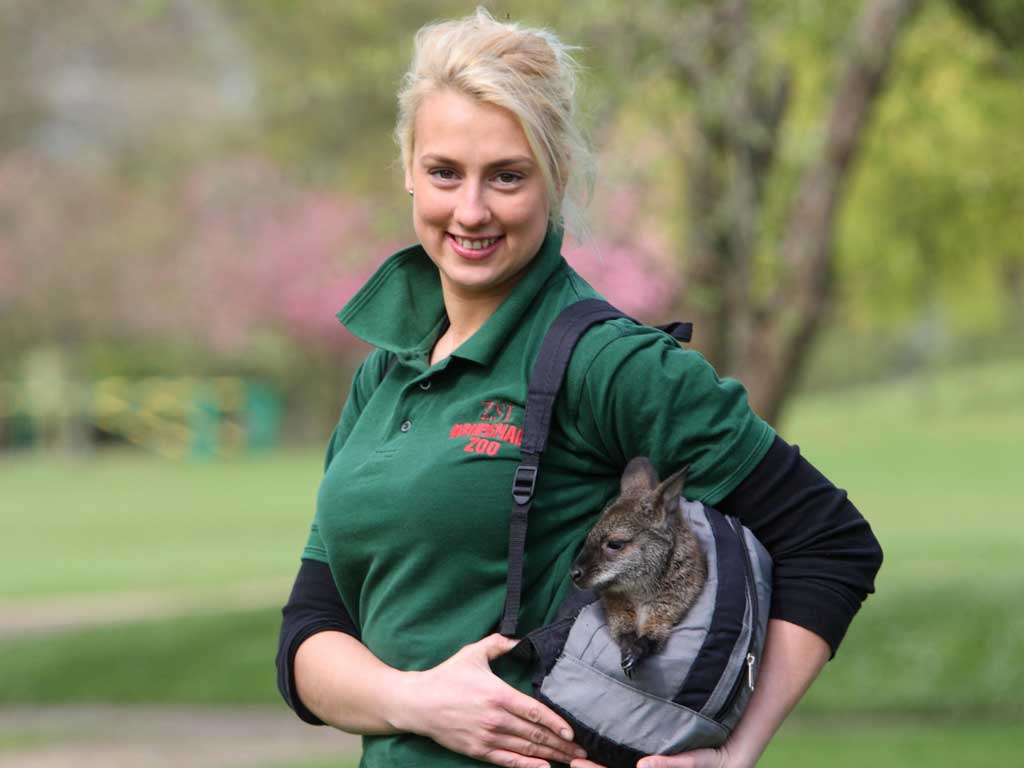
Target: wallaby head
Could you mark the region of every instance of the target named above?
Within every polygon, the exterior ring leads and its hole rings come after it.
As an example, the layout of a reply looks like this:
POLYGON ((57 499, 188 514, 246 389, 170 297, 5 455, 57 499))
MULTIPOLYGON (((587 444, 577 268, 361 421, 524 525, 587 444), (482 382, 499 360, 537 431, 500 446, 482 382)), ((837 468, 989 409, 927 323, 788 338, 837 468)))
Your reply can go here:
POLYGON ((601 516, 588 535, 581 552, 572 565, 571 576, 577 586, 605 592, 638 595, 658 587, 675 550, 678 527, 685 525, 680 518, 678 501, 684 486, 688 465, 659 483, 655 468, 647 457, 636 457, 627 464, 621 480, 620 495, 606 506, 601 516))

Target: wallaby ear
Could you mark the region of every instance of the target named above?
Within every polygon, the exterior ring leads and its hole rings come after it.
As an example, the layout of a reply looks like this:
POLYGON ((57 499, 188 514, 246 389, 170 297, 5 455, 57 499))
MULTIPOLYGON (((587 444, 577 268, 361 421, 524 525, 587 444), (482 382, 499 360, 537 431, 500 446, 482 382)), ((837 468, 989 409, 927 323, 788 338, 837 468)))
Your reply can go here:
POLYGON ((629 461, 622 475, 620 489, 622 493, 635 492, 646 492, 655 489, 658 484, 657 472, 648 458, 644 457, 635 457, 629 461))
POLYGON ((683 490, 690 465, 686 465, 667 478, 658 486, 657 491, 660 503, 667 509, 674 509, 675 505, 683 490))

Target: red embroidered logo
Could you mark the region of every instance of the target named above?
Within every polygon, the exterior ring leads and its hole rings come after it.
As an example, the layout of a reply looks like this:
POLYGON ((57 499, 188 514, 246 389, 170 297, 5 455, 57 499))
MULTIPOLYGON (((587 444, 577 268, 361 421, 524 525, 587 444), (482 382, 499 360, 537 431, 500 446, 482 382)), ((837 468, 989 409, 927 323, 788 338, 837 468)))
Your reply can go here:
POLYGON ((471 423, 457 423, 452 426, 449 433, 450 438, 469 438, 463 450, 468 453, 473 453, 494 456, 498 453, 502 442, 517 446, 521 444, 522 430, 513 423, 515 408, 514 404, 495 401, 482 401, 483 410, 478 417, 479 422, 471 423))

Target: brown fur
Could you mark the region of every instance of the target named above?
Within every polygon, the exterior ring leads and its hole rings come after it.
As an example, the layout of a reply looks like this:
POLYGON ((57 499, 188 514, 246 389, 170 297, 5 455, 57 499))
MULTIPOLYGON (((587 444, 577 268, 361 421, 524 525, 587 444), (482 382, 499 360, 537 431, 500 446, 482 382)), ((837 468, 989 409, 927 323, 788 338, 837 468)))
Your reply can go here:
POLYGON ((579 555, 573 563, 572 578, 580 588, 594 588, 600 595, 614 640, 620 646, 622 669, 630 677, 637 663, 646 656, 662 649, 674 626, 679 622, 699 596, 707 576, 706 560, 695 535, 683 518, 678 504, 688 467, 683 468, 659 483, 655 469, 647 458, 637 457, 630 461, 623 474, 619 496, 608 505, 589 534, 579 555))

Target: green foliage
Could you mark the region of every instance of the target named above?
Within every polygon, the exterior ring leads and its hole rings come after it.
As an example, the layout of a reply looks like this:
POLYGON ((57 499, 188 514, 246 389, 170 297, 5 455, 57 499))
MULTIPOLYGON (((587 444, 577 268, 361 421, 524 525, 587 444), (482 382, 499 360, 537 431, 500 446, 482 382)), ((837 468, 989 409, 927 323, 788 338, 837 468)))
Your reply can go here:
POLYGON ((344 3, 322 0, 304 2, 300 12, 286 12, 277 0, 256 0, 244 3, 220 2, 221 10, 237 24, 249 40, 260 74, 260 87, 265 116, 260 140, 300 175, 316 181, 333 183, 363 194, 382 191, 401 183, 391 131, 395 118, 395 93, 410 58, 412 35, 419 26, 435 18, 462 14, 472 10, 464 3, 396 0, 344 3))
POLYGON ((1024 92, 1020 87, 1021 69, 1010 65, 995 42, 965 24, 945 5, 929 4, 901 47, 889 89, 880 106, 838 233, 840 318, 859 329, 903 328, 921 318, 923 310, 931 310, 927 321, 941 333, 974 333, 995 331, 1020 317, 1020 299, 1010 275, 1024 264, 1024 245, 1014 224, 1024 212, 1024 134, 1015 128, 1024 121, 1024 92))
POLYGON ((959 8, 971 22, 992 36, 1003 46, 1019 54, 1024 53, 1024 4, 1017 0, 953 0, 953 5, 959 8))

